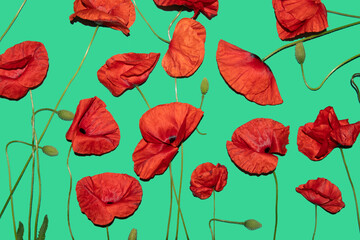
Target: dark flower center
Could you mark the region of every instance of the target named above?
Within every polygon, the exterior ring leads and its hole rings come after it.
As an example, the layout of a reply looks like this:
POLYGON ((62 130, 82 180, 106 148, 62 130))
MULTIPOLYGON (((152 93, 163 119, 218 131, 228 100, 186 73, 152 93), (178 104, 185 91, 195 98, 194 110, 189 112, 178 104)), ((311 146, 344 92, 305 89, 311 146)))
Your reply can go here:
POLYGON ((176 140, 176 136, 172 136, 168 138, 170 143, 172 143, 176 140))
POLYGON ((86 131, 82 128, 81 127, 79 131, 84 134, 86 134, 86 131))
POLYGON ((270 151, 270 147, 266 147, 268 148, 265 148, 264 152, 265 150, 265 153, 269 153, 270 151))

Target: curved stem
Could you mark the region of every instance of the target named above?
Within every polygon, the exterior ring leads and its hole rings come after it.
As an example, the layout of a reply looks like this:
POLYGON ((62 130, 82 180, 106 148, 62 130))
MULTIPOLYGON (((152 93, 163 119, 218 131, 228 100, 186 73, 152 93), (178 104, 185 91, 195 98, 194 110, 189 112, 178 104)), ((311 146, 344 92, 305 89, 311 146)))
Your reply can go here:
MULTIPOLYGON (((35 163, 35 159, 34 154, 32 158, 33 160, 32 169, 31 178, 31 182, 30 199, 29 208, 28 225, 28 239, 30 240, 31 238, 31 221, 32 209, 33 195, 34 181, 35 163)), ((33 149, 33 155, 34 153, 34 147, 33 149)))
POLYGON ((5 31, 0 38, 0 43, 4 37, 11 27, 17 18, 20 12, 25 4, 27 0, 24 0, 22 4, 16 14, 11 22, 5 31))
POLYGON ((106 228, 107 236, 107 240, 110 240, 109 232, 108 225, 106 228))
POLYGON ((149 23, 141 12, 137 6, 136 2, 134 1, 136 0, 132 0, 135 7, 141 16, 149 27, 151 31, 155 34, 155 36, 159 38, 160 40, 169 44, 170 42, 163 38, 158 35, 153 29, 149 23))
POLYGON ((360 73, 355 73, 352 77, 350 81, 351 85, 354 89, 356 92, 358 98, 359 104, 360 102, 360 94, 359 89, 355 83, 354 80, 354 78, 359 77, 360 77, 360 73))
MULTIPOLYGON (((200 106, 199 108, 201 109, 203 104, 204 98, 205 95, 203 93, 202 96, 200 106)), ((198 128, 196 128, 196 131, 201 135, 207 135, 207 133, 203 133, 198 130, 198 128)))
POLYGON ((170 204, 169 215, 167 229, 166 240, 168 240, 169 234, 170 224, 171 220, 172 206, 173 196, 172 191, 173 191, 172 187, 173 183, 172 181, 172 177, 170 175, 170 204))
POLYGON ((180 202, 178 196, 177 198, 176 190, 173 179, 171 165, 170 163, 169 168, 170 175, 173 191, 174 191, 174 195, 178 206, 179 212, 180 210, 180 215, 182 220, 185 232, 187 239, 189 240, 189 238, 185 224, 185 223, 182 212, 180 206, 180 202))
POLYGON ((69 191, 67 205, 67 219, 69 231, 72 239, 74 240, 74 239, 71 228, 70 223, 70 199, 72 187, 72 176, 69 165, 69 159, 72 147, 72 144, 71 144, 68 152, 67 161, 67 166, 69 174, 70 181, 69 184, 69 191))
POLYGON ((331 13, 343 16, 355 18, 360 18, 360 16, 353 15, 341 13, 339 12, 328 10, 326 11, 329 13, 331 13))
MULTIPOLYGON (((10 193, 12 189, 11 176, 11 171, 9 159, 8 154, 8 146, 13 142, 10 142, 6 145, 5 150, 7 161, 8 170, 9 180, 9 187, 10 193)), ((17 239, 17 235, 16 224, 15 218, 14 207, 13 199, 11 196, 11 210, 12 216, 13 228, 14 232, 15 240, 17 239)))
POLYGON ((304 82, 308 89, 313 90, 311 91, 316 91, 320 89, 329 77, 337 70, 348 63, 360 57, 360 54, 358 54, 348 59, 337 66, 327 75, 318 87, 314 88, 310 87, 306 81, 304 73, 303 64, 301 64, 301 69, 304 82))
POLYGON ((182 7, 170 24, 168 28, 168 35, 169 41, 171 41, 170 30, 173 24, 179 16, 183 10, 183 9, 182 7))
POLYGON ((312 240, 316 239, 315 238, 316 231, 317 225, 317 206, 315 203, 315 224, 313 236, 312 240))
POLYGON ((151 108, 147 100, 144 95, 140 89, 136 84, 135 86, 137 90, 138 90, 145 102, 149 109, 151 108))
POLYGON ((344 164, 349 180, 350 183, 353 191, 355 202, 357 215, 357 219, 359 227, 359 231, 360 229, 360 223, 359 210, 358 206, 357 199, 354 186, 350 176, 349 170, 346 163, 344 155, 343 150, 341 147, 340 149, 344 164))
POLYGON ((209 226, 212 236, 214 236, 214 234, 211 227, 211 223, 212 221, 216 222, 215 221, 234 224, 244 225, 246 223, 244 222, 240 222, 232 221, 224 220, 213 218, 209 220, 209 226))
POLYGON ((265 61, 277 53, 285 49, 295 45, 300 42, 305 42, 328 34, 344 29, 360 24, 360 21, 359 21, 357 22, 356 22, 339 27, 334 29, 322 32, 318 34, 307 37, 291 43, 285 45, 277 49, 261 60, 264 62, 265 61))
POLYGON ((207 133, 203 133, 198 130, 198 128, 196 128, 196 131, 201 135, 207 135, 207 133))
POLYGON ((175 92, 176 102, 178 102, 178 98, 177 85, 177 78, 175 78, 175 92))
MULTIPOLYGON (((213 219, 215 219, 215 189, 213 192, 213 205, 214 203, 213 210, 214 210, 213 213, 213 219)), ((213 239, 215 240, 215 221, 213 221, 213 229, 214 227, 213 234, 214 232, 213 236, 213 239)))
POLYGON ((276 235, 278 222, 278 183, 275 171, 274 170, 273 174, 275 182, 276 188, 276 195, 275 212, 275 222, 274 233, 274 237, 273 239, 275 240, 276 239, 276 235))
POLYGON ((55 110, 50 108, 44 108, 37 110, 35 113, 35 115, 40 112, 43 111, 50 111, 54 113, 59 113, 55 110))
MULTIPOLYGON (((93 41, 98 30, 99 26, 97 26, 90 42, 83 58, 77 70, 65 88, 54 109, 56 111, 58 107, 69 87, 75 78, 84 62, 85 59, 93 42, 93 41)), ((15 191, 20 181, 32 158, 32 154, 31 154, 28 159, 23 168, 16 182, 13 187, 13 188, 6 201, 0 213, 0 219, 3 214, 10 200, 12 195, 15 191)), ((43 137, 46 132, 49 125, 55 113, 53 112, 50 117, 40 137, 39 138, 38 143, 40 144, 41 141, 43 137)))
POLYGON ((177 220, 176 237, 177 239, 178 235, 179 218, 180 209, 181 193, 182 184, 183 172, 183 160, 184 156, 183 151, 183 144, 181 144, 181 167, 180 176, 179 191, 178 198, 179 196, 178 201, 178 205, 177 220))

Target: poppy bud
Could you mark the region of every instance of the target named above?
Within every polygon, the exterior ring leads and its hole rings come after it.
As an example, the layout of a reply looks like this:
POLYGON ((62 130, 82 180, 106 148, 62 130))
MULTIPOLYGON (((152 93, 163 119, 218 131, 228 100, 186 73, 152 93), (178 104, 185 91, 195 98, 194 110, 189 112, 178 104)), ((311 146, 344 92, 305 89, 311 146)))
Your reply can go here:
POLYGON ((49 156, 57 156, 58 154, 58 152, 56 148, 52 146, 46 145, 48 146, 44 146, 42 149, 43 153, 49 156))
POLYGON ((295 55, 296 59, 299 64, 303 64, 305 59, 305 50, 302 42, 300 42, 296 44, 295 49, 295 55))
POLYGON ((204 78, 201 83, 200 90, 201 88, 201 92, 204 96, 208 91, 209 87, 209 83, 207 79, 208 78, 204 78))
POLYGON ((60 119, 67 121, 71 121, 73 120, 75 115, 73 115, 75 114, 71 112, 66 110, 59 110, 57 113, 60 119))
POLYGON ((128 240, 137 240, 137 231, 134 227, 134 229, 132 229, 129 235, 128 240))
POLYGON ((249 219, 251 220, 246 220, 244 224, 245 227, 250 230, 255 230, 262 227, 262 224, 257 221, 253 219, 249 219))

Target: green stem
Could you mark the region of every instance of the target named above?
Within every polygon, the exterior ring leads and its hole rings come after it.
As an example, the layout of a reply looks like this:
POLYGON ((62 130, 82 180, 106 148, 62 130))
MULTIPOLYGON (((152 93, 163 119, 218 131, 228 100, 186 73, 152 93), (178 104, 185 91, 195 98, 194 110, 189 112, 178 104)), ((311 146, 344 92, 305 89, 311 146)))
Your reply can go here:
POLYGON ((151 109, 151 108, 147 100, 144 95, 140 89, 136 84, 135 86, 137 90, 138 90, 145 102, 149 109, 151 109))
POLYGON ((67 205, 67 221, 69 230, 72 240, 74 240, 74 239, 71 228, 70 221, 70 199, 72 187, 72 176, 69 165, 69 159, 72 147, 72 144, 71 144, 68 152, 67 161, 67 166, 69 174, 70 181, 69 182, 69 189, 67 205))
POLYGON ((106 228, 107 236, 107 240, 110 240, 109 232, 108 225, 106 228))
POLYGON ((178 98, 177 85, 177 78, 175 78, 175 92, 176 102, 178 102, 178 98))
POLYGON ((341 13, 339 12, 328 10, 326 11, 329 13, 331 13, 343 16, 355 18, 360 18, 360 16, 353 15, 341 13))
MULTIPOLYGON (((201 109, 203 104, 204 98, 204 96, 206 95, 202 94, 201 103, 199 108, 201 109)), ((207 133, 203 133, 198 130, 198 128, 196 128, 196 131, 201 135, 207 135, 207 133)))
POLYGON ((315 203, 315 224, 313 236, 312 240, 316 239, 315 238, 316 231, 317 225, 317 206, 315 203))
MULTIPOLYGON (((215 189, 213 192, 213 205, 214 203, 213 210, 214 210, 213 213, 213 219, 215 219, 215 189)), ((213 221, 213 230, 214 228, 213 233, 213 240, 215 240, 215 221, 213 221)))
POLYGON ((155 35, 157 37, 162 41, 167 43, 169 44, 170 42, 163 38, 158 35, 153 29, 149 23, 141 12, 137 6, 136 2, 134 1, 136 0, 132 0, 135 7, 141 16, 144 20, 151 30, 155 35))
POLYGON ((353 87, 356 92, 358 98, 359 104, 360 102, 360 94, 359 89, 355 83, 354 80, 355 79, 353 78, 360 77, 360 73, 355 73, 352 77, 350 82, 352 87, 353 87))
POLYGON ((355 201, 357 216, 357 218, 359 229, 360 232, 360 223, 359 210, 358 206, 357 199, 354 186, 350 176, 349 170, 346 163, 344 155, 343 150, 341 147, 340 149, 344 164, 349 180, 350 183, 352 188, 355 201))
MULTIPOLYGON (((75 78, 84 62, 85 59, 93 42, 93 41, 98 30, 99 26, 97 26, 90 42, 83 58, 77 70, 73 76, 70 80, 57 103, 54 109, 56 111, 60 103, 68 89, 71 84, 75 78)), ((8 204, 20 181, 32 158, 32 154, 31 154, 28 159, 23 168, 13 188, 6 201, 0 213, 0 219, 3 214, 8 204)), ((55 113, 53 112, 50 117, 39 139, 38 143, 40 144, 41 141, 55 113)))
MULTIPOLYGON (((6 145, 5 150, 7 161, 8 170, 9 180, 9 187, 10 193, 12 189, 11 176, 11 171, 9 159, 8 154, 8 146, 13 142, 10 142, 6 145)), ((11 211, 12 215, 13 227, 15 238, 15 240, 16 240, 17 236, 16 223, 15 219, 14 206, 13 199, 11 196, 11 211)))
POLYGON ((183 10, 183 9, 182 7, 170 24, 168 28, 168 37, 171 42, 170 30, 173 24, 179 16, 183 10))
POLYGON ((216 222, 215 221, 234 224, 244 225, 246 223, 244 222, 240 222, 232 221, 224 220, 213 218, 209 220, 209 226, 211 234, 214 240, 214 234, 211 227, 211 223, 212 221, 216 222))
POLYGON ((50 111, 57 114, 58 112, 56 110, 49 108, 44 108, 37 110, 35 113, 35 115, 40 112, 43 111, 50 111))
POLYGON ((174 191, 174 195, 178 206, 178 210, 180 211, 180 215, 183 223, 183 225, 187 239, 189 240, 189 238, 185 224, 185 223, 182 212, 180 206, 180 202, 178 196, 177 198, 176 189, 174 183, 173 177, 172 174, 171 164, 170 163, 169 168, 170 175, 173 191, 174 191))
POLYGON ((181 195, 182 181, 183 175, 183 156, 184 158, 183 153, 183 144, 181 144, 181 165, 180 176, 179 191, 178 198, 179 196, 178 200, 178 204, 177 221, 176 236, 176 240, 178 236, 179 218, 180 209, 181 195))
POLYGON ((298 43, 303 42, 309 41, 309 40, 317 38, 334 32, 344 29, 360 24, 360 21, 359 21, 357 22, 356 22, 339 27, 334 29, 322 32, 318 34, 307 37, 291 43, 285 45, 281 47, 274 51, 264 58, 261 60, 264 62, 271 57, 277 53, 285 49, 295 45, 298 43))
POLYGON ((172 206, 173 196, 172 191, 173 191, 172 187, 173 183, 172 181, 172 177, 170 175, 170 204, 169 215, 167 229, 166 240, 168 240, 169 234, 170 224, 171 220, 172 206))
POLYGON ((276 239, 276 235, 278 222, 278 183, 275 171, 274 170, 273 174, 275 182, 276 188, 276 195, 275 212, 275 220, 274 235, 273 239, 275 240, 276 239))
POLYGON ((5 31, 0 38, 0 43, 4 37, 11 27, 17 18, 20 12, 25 4, 27 0, 24 0, 22 4, 16 14, 11 22, 5 31))
POLYGON ((311 91, 316 91, 320 89, 329 77, 336 71, 343 66, 352 61, 360 57, 360 54, 358 54, 348 59, 337 66, 327 75, 318 87, 314 88, 310 87, 307 82, 305 78, 303 66, 303 64, 299 64, 301 65, 301 69, 304 82, 308 89, 313 90, 311 91))

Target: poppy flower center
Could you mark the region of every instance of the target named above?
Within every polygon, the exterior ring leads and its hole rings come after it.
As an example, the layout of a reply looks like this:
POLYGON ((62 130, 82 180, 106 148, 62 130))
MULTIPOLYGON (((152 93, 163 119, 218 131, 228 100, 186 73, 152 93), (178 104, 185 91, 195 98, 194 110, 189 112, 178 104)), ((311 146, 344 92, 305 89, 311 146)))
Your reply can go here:
POLYGON ((267 153, 271 152, 270 151, 270 147, 266 147, 268 148, 265 148, 264 152, 267 153))
POLYGON ((82 128, 80 128, 79 131, 84 134, 86 134, 86 131, 82 128))
POLYGON ((171 136, 168 138, 170 143, 172 143, 176 140, 176 136, 171 136))

